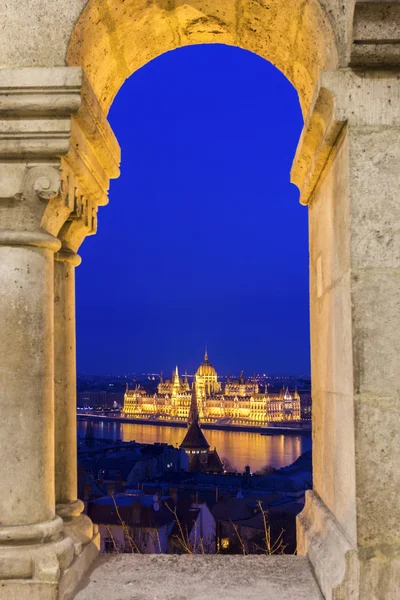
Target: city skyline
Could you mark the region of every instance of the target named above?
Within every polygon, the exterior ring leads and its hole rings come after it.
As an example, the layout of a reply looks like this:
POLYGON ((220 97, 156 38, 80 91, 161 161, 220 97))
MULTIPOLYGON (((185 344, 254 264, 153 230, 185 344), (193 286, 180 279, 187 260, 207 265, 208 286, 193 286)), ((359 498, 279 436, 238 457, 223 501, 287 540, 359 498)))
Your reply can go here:
POLYGON ((158 57, 127 80, 111 107, 109 118, 122 149, 121 177, 111 184, 108 212, 100 209, 97 238, 87 239, 80 250, 84 262, 77 270, 77 370, 94 373, 166 370, 178 363, 183 369, 194 370, 206 344, 212 349, 212 356, 221 373, 267 371, 278 375, 309 373, 309 322, 307 212, 298 202, 298 189, 290 183, 289 173, 302 123, 297 93, 287 79, 272 65, 254 54, 235 48, 215 45, 184 48, 158 57))

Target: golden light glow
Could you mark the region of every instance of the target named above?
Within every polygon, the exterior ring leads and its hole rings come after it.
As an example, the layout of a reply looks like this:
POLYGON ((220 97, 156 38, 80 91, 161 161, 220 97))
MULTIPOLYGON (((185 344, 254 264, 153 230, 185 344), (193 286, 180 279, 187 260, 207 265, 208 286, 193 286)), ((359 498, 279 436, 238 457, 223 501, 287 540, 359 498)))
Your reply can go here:
MULTIPOLYGON (((267 425, 271 422, 296 421, 300 419, 300 397, 297 392, 291 393, 286 389, 277 394, 259 393, 259 387, 256 381, 245 381, 242 373, 239 380, 231 382, 228 380, 223 389, 218 380, 217 372, 209 361, 207 354, 195 375, 199 414, 202 421, 207 423, 236 424, 259 426, 267 425)), ((158 388, 157 394, 149 395, 139 387, 133 390, 126 389, 123 411, 125 415, 140 418, 153 418, 180 421, 186 421, 188 417, 191 398, 191 391, 186 375, 183 381, 179 376, 177 366, 171 379, 164 382, 161 378, 158 388)))

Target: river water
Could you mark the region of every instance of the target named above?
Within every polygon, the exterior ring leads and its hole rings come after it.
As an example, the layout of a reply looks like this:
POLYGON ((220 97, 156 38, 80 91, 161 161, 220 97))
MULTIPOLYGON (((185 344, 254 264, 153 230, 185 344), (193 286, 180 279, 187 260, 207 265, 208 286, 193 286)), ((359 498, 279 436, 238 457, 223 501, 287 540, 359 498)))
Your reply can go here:
MULTIPOLYGON (((278 468, 291 464, 304 452, 311 449, 311 437, 306 435, 264 435, 254 432, 237 432, 213 430, 203 430, 212 449, 215 447, 221 457, 227 457, 231 465, 242 471, 246 465, 250 466, 252 473, 266 465, 278 468)), ((134 441, 146 443, 163 442, 176 446, 180 444, 187 430, 179 427, 159 426, 125 423, 104 422, 94 422, 94 437, 111 439, 113 440, 134 441)), ((85 437, 87 421, 78 421, 78 436, 85 437)))

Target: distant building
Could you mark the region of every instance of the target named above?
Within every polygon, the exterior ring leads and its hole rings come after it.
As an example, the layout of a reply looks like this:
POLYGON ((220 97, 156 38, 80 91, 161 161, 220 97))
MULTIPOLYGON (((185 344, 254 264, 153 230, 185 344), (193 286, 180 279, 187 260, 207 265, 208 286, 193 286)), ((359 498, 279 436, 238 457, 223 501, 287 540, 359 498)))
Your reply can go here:
POLYGON ((184 506, 178 504, 177 509, 177 517, 168 539, 168 554, 179 554, 191 552, 195 554, 214 554, 216 551, 216 522, 209 508, 206 503, 197 501, 189 505, 185 510, 184 506))
POLYGON ((78 493, 80 498, 85 501, 89 501, 99 497, 117 492, 122 492, 131 487, 137 487, 141 482, 156 479, 175 472, 188 471, 189 467, 189 460, 185 451, 164 443, 142 444, 134 442, 118 442, 101 444, 101 440, 85 437, 84 444, 79 446, 78 461, 78 493))
MULTIPOLYGON (((289 421, 296 421, 301 419, 300 397, 297 391, 289 392, 288 388, 276 394, 272 394, 267 391, 261 394, 256 380, 246 381, 242 372, 238 381, 231 381, 229 377, 224 387, 219 383, 216 370, 210 362, 206 351, 203 361, 197 371, 194 380, 196 384, 199 418, 202 422, 211 423, 252 425, 259 426, 266 425, 270 422, 289 421)), ((127 416, 148 419, 160 419, 178 421, 187 421, 189 414, 191 399, 191 392, 187 377, 181 380, 177 366, 171 379, 166 381, 161 378, 156 394, 149 394, 138 386, 132 390, 127 387, 124 398, 123 412, 127 416)))
POLYGON ((143 554, 178 553, 215 553, 216 547, 216 526, 214 517, 205 503, 180 502, 176 504, 171 497, 159 495, 149 495, 140 490, 129 490, 125 493, 104 496, 90 503, 88 507, 88 514, 94 523, 98 525, 101 536, 101 553, 139 553, 143 554))
POLYGON ((77 399, 77 406, 80 408, 114 408, 123 406, 124 398, 124 392, 111 392, 104 390, 88 390, 78 392, 77 399))
POLYGON ((301 419, 306 420, 311 420, 312 416, 312 397, 310 392, 302 392, 301 395, 301 419))
POLYGON ((100 552, 105 553, 166 553, 168 548, 168 538, 175 522, 174 512, 165 505, 168 498, 158 498, 159 502, 155 501, 152 496, 146 496, 140 491, 132 491, 127 493, 104 496, 88 504, 88 514, 94 523, 98 525, 101 536, 101 545, 100 552))
POLYGON ((210 454, 208 442, 199 425, 195 386, 193 388, 189 424, 181 450, 166 444, 142 444, 133 442, 94 440, 97 444, 79 450, 79 496, 85 503, 87 513, 98 526, 101 533, 101 551, 116 553, 124 552, 157 553, 243 553, 269 553, 269 548, 274 552, 294 553, 296 546, 296 516, 304 505, 305 490, 312 488, 312 460, 311 451, 304 453, 292 464, 266 475, 252 474, 247 466, 245 473, 218 473, 207 470, 206 454, 210 454), (187 473, 189 450, 194 450, 190 457, 195 470, 187 473), (181 468, 182 454, 186 461, 186 470, 181 468))
POLYGON ((265 494, 258 494, 257 496, 233 497, 214 505, 212 512, 217 524, 217 548, 220 553, 243 553, 244 550, 247 554, 294 554, 296 550, 296 516, 302 511, 304 504, 296 501, 285 501, 279 493, 270 492, 265 494))
POLYGON ((84 391, 78 393, 78 401, 77 403, 79 407, 84 408, 106 406, 107 402, 107 391, 84 391))

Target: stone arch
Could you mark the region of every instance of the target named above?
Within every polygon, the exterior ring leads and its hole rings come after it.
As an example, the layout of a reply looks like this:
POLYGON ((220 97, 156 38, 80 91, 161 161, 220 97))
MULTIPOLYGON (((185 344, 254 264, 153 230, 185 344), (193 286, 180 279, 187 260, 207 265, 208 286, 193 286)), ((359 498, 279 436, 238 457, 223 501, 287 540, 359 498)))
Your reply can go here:
POLYGON ((67 63, 72 66, 82 66, 103 110, 107 113, 112 101, 125 79, 142 66, 162 53, 187 45, 195 44, 218 43, 237 46, 253 52, 268 60, 284 73, 297 90, 304 117, 311 104, 316 83, 321 71, 336 68, 338 60, 334 34, 329 21, 318 0, 275 0, 271 3, 264 0, 224 0, 218 3, 207 0, 128 0, 122 3, 118 0, 89 0, 77 22, 70 38, 67 54, 67 63))
POLYGON ((313 394, 313 489, 307 495, 305 508, 298 518, 298 553, 307 555, 324 596, 333 600, 395 598, 399 587, 400 516, 398 499, 399 297, 398 211, 400 139, 400 60, 398 50, 400 14, 395 2, 317 0, 66 0, 9 1, 4 5, 0 73, 0 351, 2 480, 0 542, 0 584, 19 598, 70 597, 97 551, 99 536, 76 497, 76 459, 74 267, 80 262, 76 253, 85 236, 96 232, 97 207, 106 204, 109 178, 118 176, 119 149, 105 116, 123 80, 158 54, 192 43, 229 43, 259 54, 279 68, 297 89, 305 121, 291 176, 300 189, 302 203, 309 203, 311 339, 313 394), (20 390, 29 390, 29 404, 20 390))

